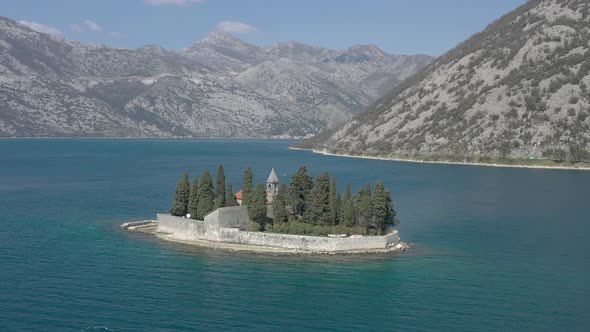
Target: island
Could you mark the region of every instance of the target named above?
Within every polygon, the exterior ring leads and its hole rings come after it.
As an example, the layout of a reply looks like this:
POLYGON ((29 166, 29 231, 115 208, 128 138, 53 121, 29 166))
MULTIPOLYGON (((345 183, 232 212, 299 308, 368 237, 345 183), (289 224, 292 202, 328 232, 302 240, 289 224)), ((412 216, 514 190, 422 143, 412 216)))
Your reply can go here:
POLYGON ((215 179, 215 186, 211 174, 206 170, 190 183, 187 171, 176 185, 172 207, 168 213, 158 213, 155 220, 124 223, 121 227, 129 231, 153 234, 164 240, 194 245, 237 251, 283 254, 360 254, 397 252, 406 250, 409 246, 400 240, 398 233, 394 228, 399 222, 390 193, 380 180, 372 188, 370 184, 361 187, 354 196, 348 183, 342 196, 337 190, 336 179, 324 171, 314 179, 302 165, 287 184, 281 184, 274 168, 270 172, 265 184, 253 185, 253 174, 250 166, 244 171, 242 188, 234 194, 231 182, 226 183, 224 169, 220 164, 215 179))

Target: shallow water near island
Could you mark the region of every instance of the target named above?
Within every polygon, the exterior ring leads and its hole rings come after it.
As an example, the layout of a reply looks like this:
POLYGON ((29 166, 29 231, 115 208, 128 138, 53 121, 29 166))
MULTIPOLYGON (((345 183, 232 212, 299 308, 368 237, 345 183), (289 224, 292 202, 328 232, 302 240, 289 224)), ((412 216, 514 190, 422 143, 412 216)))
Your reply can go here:
POLYGON ((217 330, 300 331, 307 330, 523 330, 590 330, 590 211, 589 206, 590 172, 424 164, 331 157, 287 149, 289 141, 255 140, 16 139, 0 141, 0 330, 27 330, 74 331, 217 330), (198 176, 205 168, 213 172, 219 163, 224 165, 226 176, 239 189, 244 168, 251 165, 257 181, 264 181, 273 166, 283 182, 302 164, 314 174, 326 171, 337 177, 340 191, 348 181, 355 190, 367 182, 382 180, 391 191, 402 223, 399 228, 401 239, 414 245, 414 249, 401 255, 279 257, 230 253, 163 242, 152 236, 121 231, 117 225, 132 220, 150 219, 169 208, 176 181, 185 169, 198 176))

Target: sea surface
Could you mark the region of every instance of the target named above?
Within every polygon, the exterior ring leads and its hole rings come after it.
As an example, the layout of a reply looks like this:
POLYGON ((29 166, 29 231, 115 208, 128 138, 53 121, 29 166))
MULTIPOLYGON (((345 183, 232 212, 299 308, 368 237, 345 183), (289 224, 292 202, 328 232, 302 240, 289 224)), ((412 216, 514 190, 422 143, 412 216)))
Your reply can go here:
POLYGON ((500 331, 590 331, 590 172, 425 164, 332 157, 287 149, 289 141, 258 140, 60 139, 0 139, 0 331, 233 331, 244 330, 267 331, 500 331), (245 167, 252 166, 256 181, 264 181, 273 166, 283 182, 303 164, 315 175, 325 171, 337 177, 341 192, 349 182, 355 190, 366 183, 382 180, 391 191, 402 223, 398 228, 402 239, 414 245, 412 251, 399 255, 365 256, 277 257, 230 253, 163 242, 152 236, 124 232, 117 227, 123 222, 154 218, 156 212, 166 212, 170 207, 175 184, 185 170, 196 176, 207 168, 214 174, 218 164, 224 164, 226 177, 238 190, 245 167))

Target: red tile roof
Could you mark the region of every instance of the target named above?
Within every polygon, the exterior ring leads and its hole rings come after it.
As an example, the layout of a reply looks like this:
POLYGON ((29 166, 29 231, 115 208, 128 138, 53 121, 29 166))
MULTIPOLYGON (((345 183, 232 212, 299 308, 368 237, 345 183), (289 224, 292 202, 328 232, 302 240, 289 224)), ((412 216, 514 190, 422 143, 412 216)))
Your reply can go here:
POLYGON ((242 190, 239 191, 234 195, 236 199, 241 200, 242 200, 242 190))

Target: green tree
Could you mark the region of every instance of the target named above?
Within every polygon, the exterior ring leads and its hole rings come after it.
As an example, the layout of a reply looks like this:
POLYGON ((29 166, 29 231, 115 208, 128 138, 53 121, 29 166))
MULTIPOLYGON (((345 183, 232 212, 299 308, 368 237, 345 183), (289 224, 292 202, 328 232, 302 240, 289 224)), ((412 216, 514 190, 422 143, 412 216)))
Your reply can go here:
POLYGON ((197 219, 198 217, 198 204, 199 184, 198 177, 194 177, 194 179, 190 190, 188 208, 188 213, 190 213, 192 219, 197 219))
POLYGON ((375 219, 375 224, 380 235, 386 231, 388 227, 395 225, 395 220, 396 214, 393 203, 389 191, 386 190, 382 182, 380 181, 376 183, 373 194, 373 198, 372 203, 374 219, 375 219))
POLYGON ((275 225, 286 222, 288 218, 288 213, 286 207, 286 191, 287 189, 285 184, 281 184, 278 191, 277 195, 273 201, 273 221, 275 225))
POLYGON ((332 177, 329 190, 329 204, 330 220, 330 224, 331 226, 335 226, 338 222, 338 208, 339 210, 338 201, 338 196, 336 182, 336 178, 332 177))
POLYGON ((214 208, 220 208, 225 206, 226 199, 225 190, 225 179, 224 170, 222 165, 219 165, 217 169, 216 182, 215 193, 214 208))
POLYGON ((250 167, 249 167, 245 170, 243 178, 242 195, 242 205, 247 206, 249 203, 250 197, 253 191, 253 176, 252 171, 250 167))
POLYGON ((371 192, 371 188, 369 183, 368 185, 360 189, 355 197, 356 213, 356 217, 358 225, 365 228, 365 233, 367 233, 373 219, 372 203, 371 192))
POLYGON ((198 213, 198 220, 204 220, 204 217, 211 212, 214 208, 214 199, 213 186, 212 179, 209 172, 206 169, 201 176, 201 182, 199 190, 198 213))
POLYGON ((302 216, 306 209, 306 204, 309 193, 313 186, 313 181, 312 177, 308 174, 305 166, 301 166, 295 175, 292 176, 291 181, 289 187, 289 198, 287 204, 291 206, 294 214, 298 216, 302 216))
POLYGON ((173 205, 170 211, 171 214, 175 216, 185 216, 188 212, 188 206, 190 191, 189 177, 188 172, 185 172, 181 180, 177 184, 174 199, 173 205))
POLYGON ((228 182, 226 192, 226 200, 225 205, 229 207, 234 206, 237 204, 235 199, 231 182, 228 182))
POLYGON ((347 227, 354 227, 356 224, 356 220, 354 202, 352 197, 350 185, 347 184, 345 192, 343 198, 342 196, 342 201, 340 209, 340 224, 341 224, 347 227))
POLYGON ((254 224, 255 224, 258 231, 263 231, 266 221, 267 217, 266 196, 266 191, 264 186, 260 182, 256 187, 252 194, 248 208, 249 217, 254 224))
POLYGON ((323 226, 327 226, 331 225, 330 200, 330 182, 328 173, 321 173, 316 179, 316 181, 308 196, 307 206, 303 216, 303 220, 308 223, 323 226))

